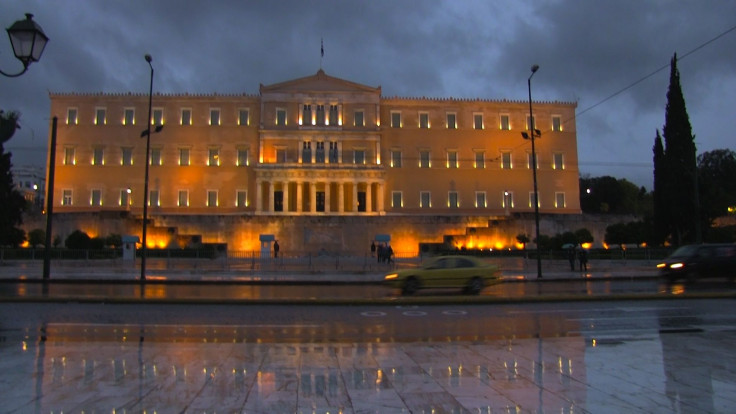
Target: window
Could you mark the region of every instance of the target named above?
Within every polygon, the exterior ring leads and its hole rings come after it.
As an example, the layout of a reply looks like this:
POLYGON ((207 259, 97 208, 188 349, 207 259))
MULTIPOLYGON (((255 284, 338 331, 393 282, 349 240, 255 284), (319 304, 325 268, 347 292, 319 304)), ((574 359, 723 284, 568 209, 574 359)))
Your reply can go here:
POLYGON ((150 190, 149 193, 149 199, 148 203, 149 207, 151 206, 158 207, 160 206, 159 191, 157 190, 150 190))
POLYGON ((208 151, 208 158, 207 165, 210 166, 218 166, 220 165, 219 154, 219 149, 217 148, 209 148, 208 151))
POLYGON ((303 105, 302 117, 302 121, 301 125, 312 125, 312 112, 311 105, 307 104, 303 105))
POLYGON ((66 121, 67 125, 77 125, 78 121, 78 112, 77 108, 68 108, 67 111, 67 119, 66 121))
POLYGON ((287 113, 285 109, 277 108, 276 111, 276 125, 279 126, 284 126, 288 123, 286 123, 287 117, 287 113))
POLYGON ((207 206, 210 207, 216 207, 219 205, 218 200, 218 191, 216 190, 207 190, 207 206))
POLYGON ((447 153, 447 163, 446 167, 449 168, 458 168, 458 154, 456 150, 448 150, 447 153))
POLYGON ((132 165, 132 147, 122 147, 121 150, 122 154, 121 155, 121 165, 125 166, 129 166, 132 165))
POLYGON ((320 142, 316 142, 315 159, 316 164, 317 163, 321 163, 321 164, 325 163, 325 150, 324 143, 325 142, 321 141, 320 142))
POLYGON ((164 112, 162 108, 154 108, 152 111, 152 125, 163 125, 164 123, 164 112))
POLYGON ((90 201, 90 205, 93 206, 100 206, 102 205, 101 194, 101 190, 99 189, 92 189, 91 192, 90 201))
POLYGON ((430 152, 425 150, 420 151, 419 167, 422 168, 429 168, 431 167, 430 156, 430 152))
POLYGON ((394 208, 402 208, 403 206, 403 193, 400 191, 392 191, 392 197, 391 206, 394 208))
POLYGON ((557 170, 561 170, 564 169, 564 163, 563 154, 561 153, 554 153, 553 156, 553 169, 557 170))
POLYGON ((356 149, 355 151, 354 149, 354 164, 365 164, 365 150, 360 149, 356 149))
POLYGON ((402 166, 402 162, 401 151, 399 150, 391 150, 391 155, 390 166, 395 168, 399 168, 402 166))
POLYGON ((247 190, 236 190, 236 207, 247 207, 247 190))
POLYGON ((421 128, 425 128, 425 129, 430 127, 429 122, 429 114, 425 112, 420 112, 419 115, 419 127, 421 128))
POLYGON ((513 203, 513 193, 509 191, 503 191, 502 207, 506 209, 513 208, 514 204, 513 203))
POLYGON ((529 130, 530 130, 530 125, 531 124, 533 124, 535 129, 537 129, 536 116, 532 117, 534 118, 532 120, 528 115, 526 118, 526 129, 529 130), (531 123, 530 122, 530 121, 531 119, 531 123))
POLYGON ((565 202, 565 193, 563 192, 556 192, 555 195, 555 207, 558 208, 564 208, 566 207, 565 202))
POLYGON ((150 161, 150 165, 157 166, 162 166, 161 148, 152 148, 149 160, 150 161))
POLYGON ((272 209, 276 212, 283 212, 284 210, 284 194, 283 190, 275 190, 273 193, 274 208, 272 209))
MULTIPOLYGON (((317 105, 316 112, 316 124, 319 125, 324 125, 325 123, 325 112, 324 105, 317 105)), ((313 124, 315 124, 314 121, 313 124)))
POLYGON ((486 198, 486 193, 482 191, 476 191, 475 194, 475 207, 478 208, 485 208, 487 207, 486 198))
POLYGON ((243 126, 248 126, 249 124, 249 110, 244 108, 240 108, 238 112, 238 125, 243 126))
POLYGON ((71 147, 66 147, 64 150, 64 160, 63 164, 66 165, 75 165, 75 148, 71 147))
POLYGON ((529 192, 529 207, 534 207, 534 202, 536 198, 538 205, 537 203, 538 208, 540 206, 538 198, 536 197, 534 192, 529 192))
POLYGON ((242 148, 237 150, 237 166, 247 166, 249 165, 248 154, 248 149, 242 148))
POLYGON ((562 129, 561 116, 557 115, 553 115, 552 118, 552 127, 553 131, 559 132, 563 130, 562 129))
MULTIPOLYGON (((527 169, 532 169, 533 164, 534 166, 533 154, 530 152, 528 152, 527 155, 527 169)), ((539 164, 539 157, 537 154, 536 159, 536 166, 538 170, 539 164)))
POLYGON ((286 148, 277 148, 276 151, 276 162, 279 163, 286 163, 287 161, 287 153, 286 148))
POLYGON ((420 193, 420 208, 430 208, 431 206, 431 193, 427 191, 423 191, 421 192, 420 193))
POLYGON ((503 130, 510 130, 510 118, 508 114, 501 114, 500 117, 500 129, 503 130))
POLYGON ((456 114, 454 113, 447 113, 446 116, 447 129, 455 129, 457 128, 456 119, 456 114))
POLYGON ((364 111, 360 110, 361 111, 355 111, 354 116, 354 126, 359 127, 363 127, 365 126, 364 115, 364 111))
POLYGON ((189 204, 189 191, 187 190, 179 190, 178 193, 178 204, 176 204, 180 207, 187 207, 189 204))
POLYGON ((484 151, 475 151, 474 156, 475 154, 475 158, 474 167, 478 169, 484 169, 485 167, 485 156, 484 151))
POLYGON ((451 208, 457 208, 459 207, 458 198, 458 193, 455 191, 451 191, 449 192, 448 193, 448 207, 451 208))
POLYGON ((125 108, 124 111, 123 125, 134 125, 135 123, 135 109, 133 108, 125 108))
POLYGON ((312 154, 311 143, 310 141, 306 141, 302 143, 301 162, 304 163, 312 163, 312 154))
POLYGON ((475 114, 473 115, 474 123, 474 129, 479 130, 485 129, 484 128, 483 115, 481 114, 475 114))
POLYGON ((504 169, 511 169, 512 165, 511 152, 502 152, 501 155, 501 168, 504 169))
POLYGON ((329 125, 338 125, 338 106, 336 105, 330 105, 329 118, 329 125))
POLYGON ((72 190, 70 189, 63 189, 62 192, 62 196, 61 205, 65 206, 69 206, 72 205, 72 190))
POLYGON ((330 142, 329 145, 329 162, 332 163, 338 163, 339 159, 339 152, 338 143, 336 142, 330 142))
POLYGON ((121 189, 120 192, 119 202, 119 206, 126 207, 130 205, 130 189, 121 189))
POLYGON ((106 109, 104 108, 96 108, 95 113, 95 125, 105 125, 106 121, 106 109))
POLYGON ((391 127, 394 128, 401 128, 402 124, 401 117, 401 112, 391 112, 391 127))
POLYGON ((182 166, 189 166, 190 164, 190 150, 187 148, 180 148, 179 151, 179 165, 182 166))
POLYGON ((93 150, 93 154, 92 165, 94 165, 99 166, 104 165, 104 149, 101 147, 95 147, 93 150))
POLYGON ((189 108, 182 108, 181 111, 180 123, 184 126, 188 126, 192 125, 192 110, 189 108))
POLYGON ((214 126, 219 126, 220 124, 220 110, 217 108, 211 108, 210 111, 210 118, 209 125, 214 126))

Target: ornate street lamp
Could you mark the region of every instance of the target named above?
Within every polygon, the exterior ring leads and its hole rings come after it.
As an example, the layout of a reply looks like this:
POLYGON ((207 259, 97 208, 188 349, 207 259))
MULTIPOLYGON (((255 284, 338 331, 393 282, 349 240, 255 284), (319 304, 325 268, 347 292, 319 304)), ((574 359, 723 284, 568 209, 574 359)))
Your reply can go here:
POLYGON ((537 277, 542 279, 541 253, 539 245, 540 241, 539 220, 539 206, 537 182, 537 161, 535 147, 535 137, 541 137, 541 132, 535 128, 534 118, 532 108, 531 79, 540 67, 536 64, 531 67, 531 74, 528 79, 529 108, 530 112, 529 130, 529 134, 522 132, 523 139, 530 139, 532 146, 532 162, 533 180, 534 202, 536 237, 537 272, 537 277))
POLYGON ((17 77, 26 72, 30 64, 39 60, 49 39, 38 24, 32 20, 33 15, 26 12, 26 19, 17 21, 10 27, 7 30, 15 56, 19 60, 22 62, 24 67, 22 71, 16 74, 9 74, 0 70, 1 74, 8 77, 17 77))
MULTIPOLYGON (((144 185, 143 213, 142 236, 141 261, 141 268, 140 283, 144 284, 146 277, 147 239, 147 215, 149 199, 148 191, 149 183, 150 146, 151 129, 152 119, 152 94, 154 71, 152 64, 152 58, 149 54, 145 54, 145 59, 149 65, 150 70, 149 102, 147 124, 147 129, 141 133, 141 137, 146 136, 146 142, 145 170, 144 185)), ((156 127, 155 132, 161 132, 162 124, 156 127)))

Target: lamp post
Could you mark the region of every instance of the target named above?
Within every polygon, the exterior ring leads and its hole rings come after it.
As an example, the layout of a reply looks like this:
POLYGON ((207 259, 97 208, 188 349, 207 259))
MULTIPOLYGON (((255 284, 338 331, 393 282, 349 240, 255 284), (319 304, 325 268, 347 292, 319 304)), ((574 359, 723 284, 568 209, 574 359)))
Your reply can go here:
POLYGON ((529 123, 529 134, 522 132, 523 138, 531 140, 532 148, 532 160, 533 182, 534 206, 535 219, 536 241, 537 271, 537 277, 542 278, 541 256, 539 244, 540 240, 539 221, 539 205, 537 179, 537 162, 535 146, 535 136, 541 136, 541 132, 535 129, 534 117, 532 108, 531 79, 540 67, 536 64, 531 67, 531 74, 528 79, 528 89, 530 118, 529 123))
POLYGON ((48 41, 48 37, 44 33, 40 26, 36 22, 32 20, 33 15, 26 12, 26 19, 17 21, 7 29, 8 34, 16 58, 21 61, 24 67, 21 72, 14 74, 10 74, 0 70, 0 74, 9 77, 17 77, 23 74, 27 71, 30 64, 39 60, 48 41))
POLYGON ((152 93, 154 70, 151 63, 153 58, 148 54, 146 54, 145 59, 149 65, 150 69, 149 103, 148 109, 147 130, 144 130, 141 135, 146 135, 146 141, 145 171, 144 182, 143 214, 142 235, 141 266, 140 284, 145 283, 147 247, 147 219, 148 194, 149 174, 150 152, 151 121, 152 113, 152 93))

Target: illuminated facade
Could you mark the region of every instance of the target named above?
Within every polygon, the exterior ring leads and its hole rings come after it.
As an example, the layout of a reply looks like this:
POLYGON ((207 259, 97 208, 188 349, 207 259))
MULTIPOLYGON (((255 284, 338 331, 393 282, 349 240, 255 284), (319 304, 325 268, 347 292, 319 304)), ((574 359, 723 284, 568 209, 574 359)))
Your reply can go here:
MULTIPOLYGON (((294 248, 304 250, 312 242, 302 235, 288 236, 280 233, 294 223, 310 223, 332 249, 351 244, 358 234, 364 238, 377 233, 412 234, 410 244, 441 241, 443 234, 432 235, 432 230, 447 231, 445 227, 431 224, 439 218, 466 227, 490 227, 487 223, 523 219, 533 212, 532 159, 530 143, 521 137, 529 122, 528 102, 499 100, 382 97, 380 87, 371 87, 329 76, 321 70, 314 75, 272 85, 261 85, 259 95, 161 95, 153 95, 152 123, 165 125, 162 131, 151 136, 149 215, 155 227, 171 229, 177 234, 200 234, 204 242, 227 243, 231 249, 250 248, 250 239, 264 233, 275 233, 279 238, 293 237, 294 248), (224 230, 213 224, 213 217, 228 224, 224 230)), ((54 209, 59 215, 74 214, 83 221, 117 212, 129 222, 120 231, 137 235, 142 213, 145 143, 141 136, 148 112, 148 96, 140 94, 103 94, 51 93, 51 114, 58 117, 54 209)), ((534 102, 535 127, 543 132, 536 142, 541 215, 579 215, 578 164, 573 102, 534 102)), ((463 235, 465 228, 449 231, 463 235)), ((80 223, 79 228, 98 226, 80 223)))

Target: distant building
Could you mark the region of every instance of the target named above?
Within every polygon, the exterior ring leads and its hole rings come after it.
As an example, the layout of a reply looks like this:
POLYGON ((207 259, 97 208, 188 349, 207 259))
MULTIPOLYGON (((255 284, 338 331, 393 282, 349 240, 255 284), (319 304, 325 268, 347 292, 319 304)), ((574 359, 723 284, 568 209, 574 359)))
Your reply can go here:
MULTIPOLYGON (((311 76, 260 87, 260 94, 204 95, 188 94, 154 95, 151 123, 165 127, 151 136, 149 194, 152 247, 181 246, 190 236, 205 243, 227 243, 230 250, 256 250, 259 234, 276 234, 284 252, 323 249, 362 253, 376 234, 389 234, 395 249, 416 253, 419 243, 450 241, 457 247, 514 246, 517 232, 531 233, 528 223, 534 202, 531 145, 520 133, 528 130, 529 104, 525 101, 383 97, 380 87, 370 87, 330 76, 321 70, 311 76), (468 242, 469 227, 478 240, 468 242)), ((77 228, 102 237, 107 232, 140 234, 144 181, 145 140, 140 133, 147 127, 148 95, 139 94, 111 94, 51 93, 51 115, 59 117, 53 213, 62 217, 60 232, 70 232, 77 228)), ((579 214, 578 164, 573 102, 534 102, 535 127, 543 134, 536 140, 540 213, 546 216, 579 214)))
POLYGON ((33 166, 13 166, 12 169, 13 180, 17 189, 29 203, 31 205, 38 208, 43 208, 45 191, 45 173, 43 167, 33 166))

